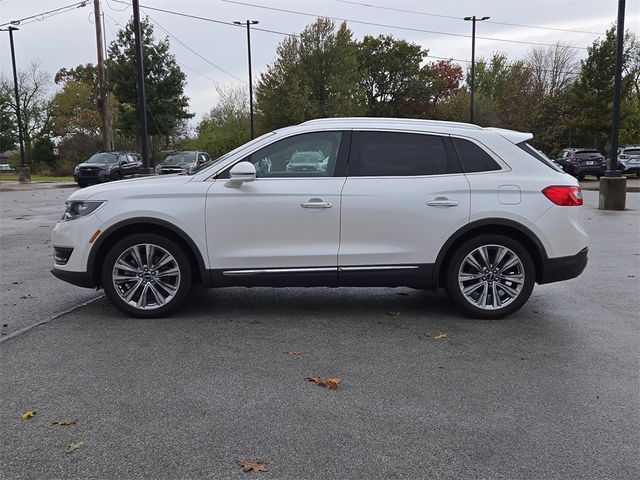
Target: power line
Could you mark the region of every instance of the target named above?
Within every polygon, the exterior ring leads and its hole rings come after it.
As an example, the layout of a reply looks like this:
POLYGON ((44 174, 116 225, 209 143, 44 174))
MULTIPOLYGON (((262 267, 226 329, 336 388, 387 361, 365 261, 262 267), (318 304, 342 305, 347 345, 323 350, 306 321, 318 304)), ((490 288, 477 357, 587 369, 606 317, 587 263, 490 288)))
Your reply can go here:
MULTIPOLYGON (((432 34, 465 38, 471 38, 470 35, 436 31, 409 27, 356 20, 346 18, 323 15, 319 15, 310 13, 291 10, 280 8, 254 4, 232 0, 218 0, 222 2, 240 5, 293 14, 313 17, 317 18, 320 17, 338 21, 347 22, 354 24, 360 24, 395 29, 419 32, 432 34)), ((544 43, 505 39, 489 37, 476 36, 476 38, 485 40, 509 43, 543 46, 555 47, 556 45, 544 43)), ((569 48, 576 49, 587 50, 587 47, 580 47, 568 46, 569 48)))
POLYGON ((12 25, 16 26, 22 24, 27 24, 31 23, 35 21, 41 21, 48 17, 57 15, 61 13, 64 13, 73 9, 85 7, 87 4, 87 0, 79 2, 48 11, 26 17, 20 19, 14 20, 0 24, 0 27, 8 25, 12 25))
MULTIPOLYGON (((241 26, 236 25, 231 22, 227 22, 207 17, 189 14, 181 12, 153 7, 141 4, 140 7, 145 9, 188 18, 194 19, 230 26, 236 28, 245 28, 241 26)), ((253 30, 270 33, 292 37, 296 37, 299 35, 269 29, 255 27, 251 29, 253 30)), ((116 3, 129 4, 122 0, 111 0, 116 3)))
POLYGON ((246 83, 246 82, 233 74, 222 68, 217 65, 206 58, 179 39, 150 16, 143 10, 143 11, 152 22, 164 31, 164 32, 191 52, 218 70, 227 75, 232 77, 237 80, 241 82, 246 83))
MULTIPOLYGON (((358 5, 385 10, 429 16, 441 18, 445 18, 459 20, 463 18, 449 15, 437 14, 391 7, 382 6, 348 0, 336 0, 337 2, 358 5)), ((575 33, 582 33, 600 35, 602 32, 595 32, 579 30, 549 27, 510 23, 486 20, 485 23, 536 29, 550 30, 555 31, 575 33)))

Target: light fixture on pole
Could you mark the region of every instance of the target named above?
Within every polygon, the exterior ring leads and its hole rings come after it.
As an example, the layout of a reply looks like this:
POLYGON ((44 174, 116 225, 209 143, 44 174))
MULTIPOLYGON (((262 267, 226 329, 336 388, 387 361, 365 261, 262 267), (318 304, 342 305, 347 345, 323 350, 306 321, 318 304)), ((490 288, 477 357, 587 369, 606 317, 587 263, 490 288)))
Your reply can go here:
POLYGON ((254 137, 254 120, 253 105, 252 82, 251 52, 250 29, 250 25, 254 25, 260 23, 256 20, 246 20, 245 22, 237 21, 232 22, 237 25, 241 25, 246 24, 247 32, 248 61, 249 85, 249 95, 250 117, 250 129, 251 139, 255 138, 254 137))
POLYGON ((474 123, 474 103, 475 81, 475 40, 476 22, 490 19, 490 16, 485 16, 478 19, 475 15, 473 16, 464 17, 464 21, 472 21, 472 48, 471 71, 470 94, 470 123, 474 123))
POLYGON ((18 136, 21 161, 21 165, 18 172, 19 181, 22 183, 30 181, 30 176, 29 169, 26 165, 25 161, 24 140, 23 136, 20 103, 15 55, 13 35, 13 31, 20 30, 13 26, 9 26, 8 28, 0 30, 9 32, 11 56, 12 62, 14 86, 15 102, 18 131, 18 136))

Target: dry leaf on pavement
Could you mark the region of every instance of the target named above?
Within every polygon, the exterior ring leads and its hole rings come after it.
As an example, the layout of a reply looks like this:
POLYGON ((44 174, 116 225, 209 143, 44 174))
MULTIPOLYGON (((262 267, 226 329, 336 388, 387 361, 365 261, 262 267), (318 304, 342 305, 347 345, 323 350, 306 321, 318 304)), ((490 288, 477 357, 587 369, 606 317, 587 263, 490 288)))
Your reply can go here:
POLYGON ((443 331, 438 331, 438 332, 434 337, 435 340, 444 339, 448 338, 447 337, 447 333, 443 331))
POLYGON ((386 315, 393 316, 400 316, 400 312, 386 312, 386 315))
POLYGON ((236 464, 238 464, 242 468, 245 473, 252 472, 268 472, 268 467, 266 463, 260 460, 235 460, 236 464))
POLYGON ((288 356, 297 356, 301 355, 301 352, 293 350, 285 352, 288 356))
POLYGON ((69 454, 73 452, 78 449, 83 448, 85 447, 85 443, 82 441, 75 443, 70 443, 67 448, 66 453, 69 454))
POLYGON ((20 419, 23 420, 27 420, 35 416, 38 413, 34 410, 29 410, 24 412, 20 415, 20 419))
POLYGON ((323 386, 329 389, 336 389, 341 382, 341 378, 325 378, 318 376, 310 376, 305 378, 306 381, 314 383, 318 385, 323 386))
POLYGON ((259 320, 253 320, 248 323, 251 325, 260 325, 261 323, 261 321, 259 320))
POLYGON ((61 420, 57 420, 52 422, 52 425, 61 426, 66 426, 73 425, 77 423, 77 420, 73 419, 65 419, 61 420))

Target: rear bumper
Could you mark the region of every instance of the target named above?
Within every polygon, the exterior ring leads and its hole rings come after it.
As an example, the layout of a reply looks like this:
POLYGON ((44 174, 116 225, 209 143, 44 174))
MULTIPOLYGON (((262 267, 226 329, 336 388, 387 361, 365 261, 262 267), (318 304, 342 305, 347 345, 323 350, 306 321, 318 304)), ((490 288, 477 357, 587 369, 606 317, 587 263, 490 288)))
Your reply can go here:
POLYGON ((542 273, 539 284, 543 284, 561 281, 577 277, 583 272, 586 267, 588 260, 588 248, 586 247, 576 255, 571 256, 552 258, 544 261, 542 267, 542 273))

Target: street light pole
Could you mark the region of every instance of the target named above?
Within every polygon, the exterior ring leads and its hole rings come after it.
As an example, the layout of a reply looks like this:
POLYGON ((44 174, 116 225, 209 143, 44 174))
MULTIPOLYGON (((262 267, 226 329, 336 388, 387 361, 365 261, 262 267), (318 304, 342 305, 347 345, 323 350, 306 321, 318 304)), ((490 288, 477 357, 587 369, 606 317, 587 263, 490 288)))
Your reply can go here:
MULTIPOLYGON (((253 109, 252 76, 251 51, 250 29, 250 25, 254 25, 260 23, 256 20, 246 20, 247 36, 248 58, 249 87, 249 95, 250 117, 250 129, 251 139, 255 138, 254 137, 254 116, 253 109)), ((234 24, 238 25, 242 25, 244 23, 239 21, 234 21, 234 24)))
POLYGON ((132 0, 133 12, 133 20, 136 66, 138 93, 138 111, 141 154, 145 173, 151 173, 148 148, 148 130, 146 110, 146 103, 144 79, 144 71, 141 27, 139 8, 139 0, 132 0))
POLYGON ((464 21, 472 21, 472 50, 471 71, 470 94, 470 123, 474 123, 474 104, 475 82, 475 43, 476 21, 482 21, 487 20, 491 17, 485 16, 479 19, 475 15, 470 17, 464 17, 464 21))
POLYGON ((9 32, 14 85, 14 90, 16 106, 16 113, 18 129, 18 136, 21 161, 21 165, 18 171, 19 181, 23 183, 30 181, 30 176, 29 169, 26 165, 25 160, 24 141, 23 136, 19 94, 14 44, 13 35, 13 30, 20 30, 14 26, 10 26, 6 29, 0 29, 0 30, 9 32))

